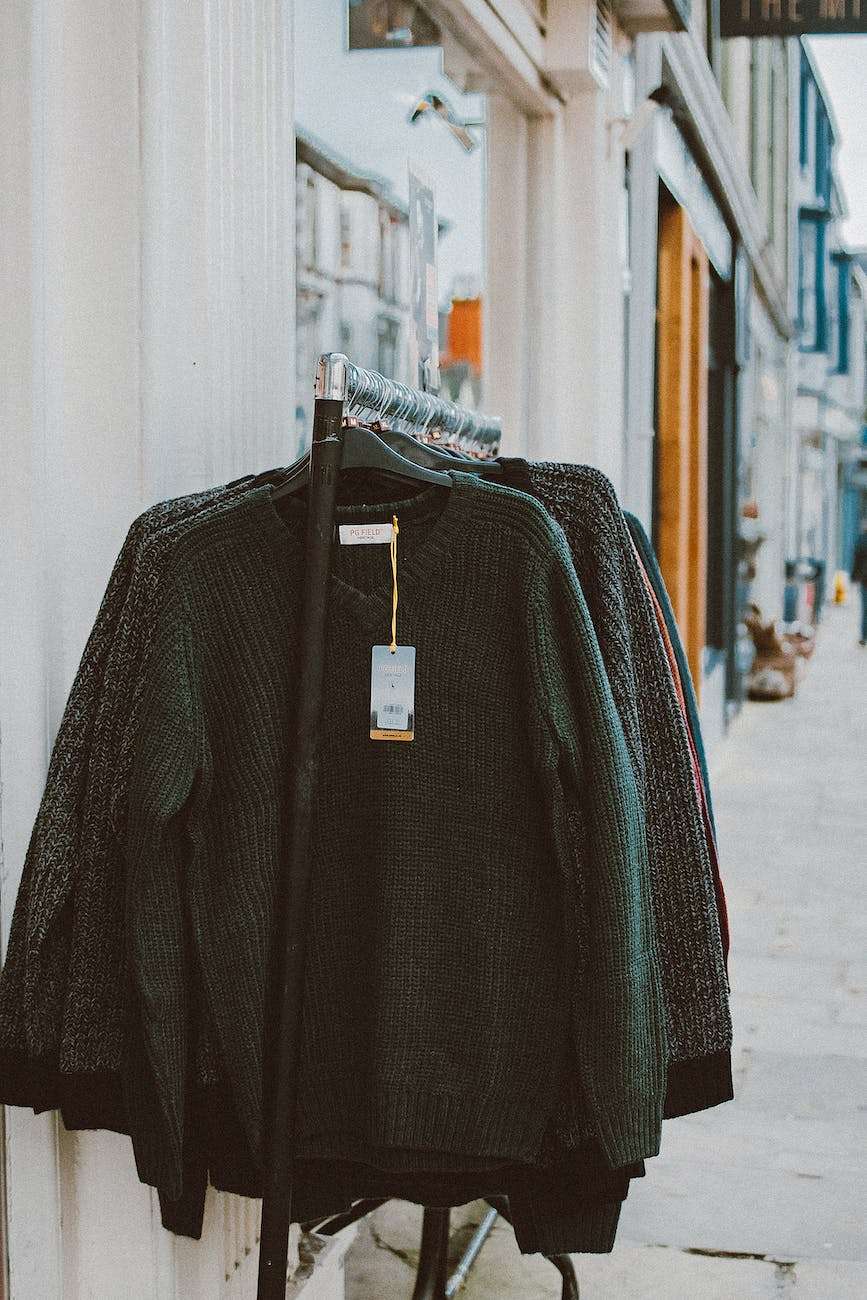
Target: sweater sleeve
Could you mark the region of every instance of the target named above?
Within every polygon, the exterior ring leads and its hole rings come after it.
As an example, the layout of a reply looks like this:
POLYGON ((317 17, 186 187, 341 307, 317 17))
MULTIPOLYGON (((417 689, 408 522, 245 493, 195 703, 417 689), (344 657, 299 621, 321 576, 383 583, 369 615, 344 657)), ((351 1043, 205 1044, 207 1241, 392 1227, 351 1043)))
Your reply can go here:
POLYGON ((590 618, 562 533, 557 528, 551 555, 538 571, 529 608, 541 707, 550 738, 555 838, 573 923, 567 909, 566 932, 571 938, 573 1023, 579 1060, 599 1139, 612 1168, 656 1154, 659 1149, 667 1056, 660 975, 651 902, 643 816, 624 739, 590 618))
POLYGON ((142 1047, 138 1071, 146 1070, 157 1099, 148 1119, 138 1123, 140 1108, 132 1104, 143 1083, 127 1076, 131 1134, 140 1176, 174 1200, 181 1196, 184 1159, 184 1123, 192 1048, 190 1037, 191 940, 186 910, 186 874, 194 844, 196 813, 207 793, 207 766, 189 623, 183 602, 168 596, 162 609, 145 669, 144 687, 132 761, 123 843, 126 870, 124 930, 133 1016, 137 1018, 142 1047))
POLYGON ((128 588, 135 553, 148 527, 147 511, 133 522, 114 564, 93 625, 83 651, 52 746, 45 783, 24 860, 0 982, 0 1100, 44 1110, 56 1105, 60 1096, 53 1082, 61 1033, 71 930, 71 903, 77 881, 81 847, 80 834, 91 739, 106 664, 128 588), (7 1086, 17 1079, 14 1092, 7 1086))

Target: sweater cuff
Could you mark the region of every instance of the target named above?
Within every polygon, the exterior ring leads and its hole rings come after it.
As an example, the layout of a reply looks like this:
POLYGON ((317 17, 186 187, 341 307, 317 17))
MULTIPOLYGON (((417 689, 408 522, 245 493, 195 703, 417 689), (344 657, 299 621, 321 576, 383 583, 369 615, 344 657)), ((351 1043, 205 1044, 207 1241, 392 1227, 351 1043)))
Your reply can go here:
POLYGON ((515 1195, 509 1194, 510 1217, 519 1249, 522 1254, 540 1253, 546 1256, 562 1254, 590 1253, 609 1254, 613 1248, 622 1205, 620 1201, 607 1201, 550 1195, 515 1195))
POLYGON ((0 1052, 0 1104, 29 1107, 37 1114, 59 1109, 67 1131, 99 1129, 125 1134, 129 1131, 119 1075, 108 1071, 71 1073, 59 1070, 53 1058, 42 1058, 26 1061, 17 1056, 0 1052))
POLYGON ((617 1169, 660 1154, 662 1119, 662 1108, 659 1100, 653 1099, 636 1106, 628 1115, 603 1111, 598 1115, 599 1137, 607 1162, 612 1169, 617 1169))
POLYGON ((732 1100, 734 1096, 730 1050, 724 1050, 710 1055, 683 1061, 671 1061, 668 1066, 664 1118, 672 1118, 702 1111, 732 1100))
POLYGON ((180 1198, 171 1201, 162 1191, 158 1191, 163 1227, 174 1234, 200 1240, 202 1234, 207 1178, 204 1173, 186 1182, 180 1198))
POLYGON ((56 1071, 52 1068, 22 1059, 16 1054, 0 1053, 0 1104, 31 1108, 36 1114, 55 1108, 59 1102, 56 1071))

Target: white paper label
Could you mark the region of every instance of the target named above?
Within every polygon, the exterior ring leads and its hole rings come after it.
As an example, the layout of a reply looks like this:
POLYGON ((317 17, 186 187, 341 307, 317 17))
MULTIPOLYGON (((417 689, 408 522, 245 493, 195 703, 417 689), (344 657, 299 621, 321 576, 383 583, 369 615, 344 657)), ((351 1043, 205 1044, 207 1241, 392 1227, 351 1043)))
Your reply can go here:
POLYGON ((392 541, 393 525, 389 523, 368 524, 355 524, 339 525, 339 537, 341 545, 358 544, 387 544, 392 541))
POLYGON ((414 701, 416 647, 397 646, 393 653, 389 646, 373 646, 372 651, 370 719, 370 738, 374 740, 397 741, 411 741, 414 737, 415 710, 414 701))

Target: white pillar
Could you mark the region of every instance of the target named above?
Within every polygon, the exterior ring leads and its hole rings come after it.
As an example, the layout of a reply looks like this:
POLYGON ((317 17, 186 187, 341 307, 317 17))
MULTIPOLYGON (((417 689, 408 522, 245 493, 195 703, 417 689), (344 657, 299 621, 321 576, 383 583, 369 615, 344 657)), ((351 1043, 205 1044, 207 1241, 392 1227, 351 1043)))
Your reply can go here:
POLYGON ((149 0, 143 7, 142 36, 142 308, 142 441, 146 491, 156 496, 188 490, 291 459, 295 446, 294 383, 294 180, 292 5, 284 0, 202 0, 196 5, 178 5, 172 0, 149 0))
MULTIPOLYGON (((47 643, 50 607, 46 580, 46 438, 40 340, 43 326, 33 283, 42 279, 40 173, 31 85, 41 51, 40 14, 32 12, 29 0, 13 0, 0 7, 0 176, 0 354, 5 358, 0 393, 0 563, 0 829, 0 920, 4 950, 22 863, 44 773, 48 727, 47 693, 50 659, 47 643)), ((55 1120, 17 1108, 6 1111, 7 1212, 11 1294, 24 1300, 61 1296, 60 1202, 55 1120)))
MULTIPOLYGON (((7 361, 0 393, 2 528, 0 554, 0 770, 2 776, 0 910, 5 935, 60 713, 115 556, 133 516, 150 502, 287 460, 294 445, 294 165, 291 6, 286 0, 202 0, 183 6, 165 0, 8 0, 0 9, 0 349, 7 361)), ((108 1134, 57 1134, 56 1121, 15 1108, 7 1112, 7 1159, 12 1296, 17 1300, 123 1295, 131 1300, 176 1295, 213 1297, 215 1276, 223 1277, 220 1215, 210 1214, 206 1238, 195 1256, 160 1231, 154 1197, 137 1183, 129 1140, 108 1134)))
MULTIPOLYGON (((629 367, 625 422, 625 477, 623 504, 650 527, 652 511, 656 392, 655 357, 656 329, 659 179, 656 161, 656 124, 652 121, 637 138, 630 152, 630 203, 632 215, 631 246, 632 287, 630 296, 628 353, 629 367)), ((658 42, 647 36, 638 40, 636 47, 636 102, 639 106, 661 80, 661 62, 658 42)))
POLYGON ((487 273, 484 297, 483 349, 483 409, 499 413, 503 422, 503 454, 525 454, 528 446, 528 341, 536 325, 528 305, 528 117, 506 96, 490 95, 487 107, 486 161, 487 165, 486 217, 487 273))
POLYGON ((549 116, 529 120, 529 184, 528 399, 529 453, 533 457, 592 463, 605 471, 621 489, 623 458, 623 282, 621 258, 623 154, 616 131, 608 127, 612 114, 610 92, 592 88, 576 95, 549 116))

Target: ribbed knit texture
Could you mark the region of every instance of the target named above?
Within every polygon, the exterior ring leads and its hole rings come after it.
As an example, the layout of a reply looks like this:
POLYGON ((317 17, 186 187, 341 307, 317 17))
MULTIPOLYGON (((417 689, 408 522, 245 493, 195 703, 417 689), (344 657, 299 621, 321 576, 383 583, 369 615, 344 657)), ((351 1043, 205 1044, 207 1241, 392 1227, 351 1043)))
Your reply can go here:
MULTIPOLYGON (((44 1110, 70 1097, 68 1116, 74 1123, 76 1096, 85 1088, 95 1099, 102 1079, 112 1113, 117 1086, 106 1077, 120 1068, 125 1013, 121 993, 123 867, 110 818, 121 818, 129 774, 129 749, 136 732, 141 693, 141 669, 149 647, 164 571, 174 546, 187 528, 224 502, 238 499, 247 490, 248 478, 156 505, 134 520, 113 571, 71 689, 54 745, 43 797, 33 830, 15 908, 5 963, 0 980, 0 1058, 4 1062, 5 1095, 44 1110), (23 1066, 26 1058, 45 1062, 38 1087, 34 1071, 23 1066), (15 1069, 21 1082, 18 1092, 12 1092, 15 1069)), ((216 1082, 219 1067, 206 1024, 197 1035, 198 1077, 203 1086, 216 1082)), ((569 1115, 584 1114, 583 1098, 572 1098, 569 1115)), ((574 1118, 566 1137, 577 1140, 574 1118)), ((279 481, 280 470, 267 476, 279 481)))
POLYGON ((46 1057, 57 1048, 71 937, 70 893, 79 862, 79 818, 98 695, 136 549, 148 526, 141 516, 132 525, 116 561, 68 697, 52 751, 43 798, 33 826, 16 899, 0 986, 0 1047, 6 1057, 22 1059, 46 1057))
MULTIPOLYGON (((75 680, 52 754, 52 764, 20 891, 6 964, 0 980, 0 1051, 3 1061, 3 1097, 11 1103, 47 1109, 60 1103, 69 1128, 129 1128, 118 1075, 126 1012, 120 968, 122 929, 120 917, 124 866, 113 837, 112 816, 120 824, 128 781, 131 740, 136 734, 142 689, 142 671, 162 590, 162 578, 174 545, 191 522, 201 523, 208 511, 244 494, 246 479, 231 485, 158 505, 136 520, 118 559, 75 680), (30 981, 36 1014, 30 1020, 29 1047, 41 1049, 42 1070, 20 1067, 27 1051, 23 995, 24 963, 15 960, 30 942, 30 981), (28 883, 35 875, 40 886, 29 932, 25 928, 28 883), (56 1069, 61 1042, 63 1074, 56 1069)), ((206 1023, 195 1022, 191 1031, 197 1055, 196 1078, 207 1085, 220 1075, 206 1023)), ((571 1141, 586 1141, 594 1126, 587 1119, 580 1088, 568 1108, 571 1141)), ((583 1203, 569 1230, 569 1250, 594 1249, 588 1242, 591 1220, 583 1203)), ((133 1095, 142 1114, 153 1101, 127 1080, 127 1105, 133 1095)), ((251 1191, 248 1184, 227 1183, 218 1162, 210 1177, 215 1186, 251 1191)), ((198 1197, 200 1214, 206 1172, 202 1167, 198 1197)), ((571 1072, 564 1083, 573 1093, 577 1082, 571 1072)), ((422 1152, 407 1167, 423 1167, 422 1152)), ((543 1202, 536 1197, 537 1212, 544 1214, 543 1202)), ((525 1222, 522 1241, 531 1241, 525 1222)))
POLYGON ((655 616, 614 489, 603 473, 589 466, 503 460, 507 481, 535 496, 563 528, 594 627, 644 806, 653 905, 659 940, 669 1050, 671 1094, 666 1115, 707 1108, 731 1099, 731 1079, 720 1069, 719 1056, 730 1052, 732 1033, 727 982, 711 853, 694 776, 690 741, 655 616), (680 1074, 682 1062, 693 1090, 688 1098, 680 1074), (709 1061, 704 1074, 700 1061, 709 1061))
MULTIPOLYGON (((141 674, 160 601, 160 581, 172 547, 189 522, 241 494, 250 478, 154 505, 134 520, 115 564, 71 688, 53 747, 42 799, 32 831, 15 906, 6 957, 0 979, 0 1059, 6 1075, 16 1070, 27 1101, 43 1110, 75 1096, 82 1085, 95 1094, 98 1085, 86 1083, 86 1075, 103 1076, 120 1069, 126 1010, 121 1001, 123 867, 110 814, 112 803, 123 805, 141 690, 141 674)), ((108 1093, 117 1090, 104 1079, 108 1093)))
MULTIPOLYGON (((621 1165, 658 1151, 666 1042, 642 826, 632 770, 587 610, 560 530, 527 498, 454 473, 454 485, 367 512, 401 519, 399 642, 417 646, 416 739, 407 746, 368 741, 370 646, 388 639, 392 587, 386 553, 378 547, 342 548, 332 583, 321 750, 323 778, 317 786, 299 1119, 302 1140, 340 1124, 348 1147, 411 1146, 524 1161, 536 1157, 560 1084, 565 1041, 573 1040, 599 1141, 610 1164, 621 1165), (579 808, 586 842, 573 842, 568 813, 579 808)), ((179 1195, 189 1045, 189 964, 197 962, 232 1093, 253 1153, 261 1153, 263 1038, 275 895, 285 841, 302 553, 300 502, 290 501, 281 520, 266 488, 186 536, 176 549, 145 681, 127 819, 127 927, 147 1053, 165 1121, 164 1131, 133 1133, 140 1174, 179 1195)))
POLYGON ((681 679, 679 662, 663 612, 650 578, 636 548, 636 558, 639 564, 648 594, 651 599, 659 630, 664 644, 676 690, 678 701, 685 720, 693 769, 694 783, 698 796, 708 847, 717 900, 718 915, 724 958, 727 967, 729 948, 729 934, 727 905, 720 875, 715 835, 696 744, 693 739, 684 685, 681 679))
POLYGON ((652 544, 640 520, 632 512, 624 511, 624 519, 661 608, 677 661, 691 731, 703 779, 709 818, 715 833, 711 786, 702 736, 697 700, 685 652, 675 618, 673 609, 652 544))
POLYGON ((623 1202, 597 1199, 579 1200, 567 1188, 562 1188, 557 1196, 550 1195, 543 1197, 538 1193, 513 1193, 509 1198, 510 1217, 521 1253, 540 1252, 547 1256, 576 1253, 573 1243, 578 1237, 582 1253, 612 1253, 623 1202))
MULTIPOLYGON (((477 1199, 508 1198, 508 1215, 523 1253, 556 1253, 603 1252, 612 1249, 620 1205, 629 1190, 629 1175, 606 1168, 600 1154, 562 1153, 549 1169, 490 1162, 491 1168, 462 1169, 457 1157, 448 1153, 389 1151, 387 1169, 360 1162, 321 1159, 302 1152, 296 1159, 293 1172, 294 1216, 303 1223, 346 1211, 359 1198, 397 1197, 423 1205, 457 1206, 477 1199), (393 1167, 401 1163, 408 1165, 404 1172, 393 1167)), ((250 1197, 262 1196, 262 1177, 250 1161, 245 1142, 225 1096, 219 1089, 207 1089, 189 1118, 199 1127, 199 1147, 213 1152, 209 1172, 212 1186, 250 1197)), ((162 1222, 170 1231, 195 1238, 200 1237, 207 1170, 191 1168, 188 1188, 180 1200, 172 1201, 160 1193, 162 1222)))

